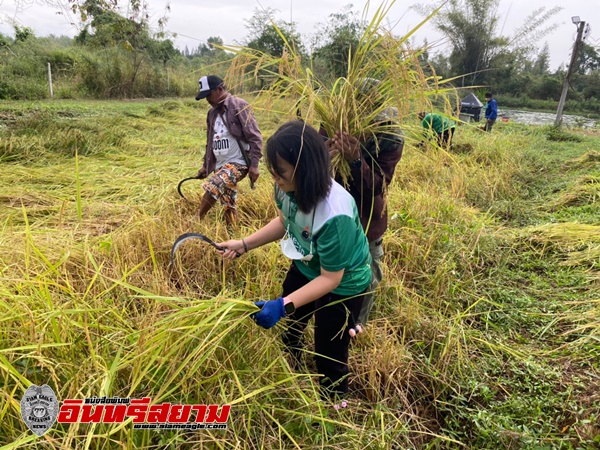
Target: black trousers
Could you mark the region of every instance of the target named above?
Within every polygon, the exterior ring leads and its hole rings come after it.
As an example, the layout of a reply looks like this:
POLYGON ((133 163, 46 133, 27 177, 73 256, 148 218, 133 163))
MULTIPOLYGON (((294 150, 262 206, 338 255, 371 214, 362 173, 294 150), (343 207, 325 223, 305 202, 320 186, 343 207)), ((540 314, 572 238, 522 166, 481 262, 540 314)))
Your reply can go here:
POLYGON ((488 119, 487 118, 486 123, 483 128, 484 132, 485 131, 491 132, 496 120, 497 119, 488 119))
MULTIPOLYGON (((364 291, 351 298, 345 296, 329 293, 313 302, 298 308, 289 318, 291 321, 283 338, 285 344, 297 369, 302 351, 302 335, 310 319, 314 314, 315 320, 315 358, 317 369, 320 374, 321 394, 326 397, 332 397, 337 394, 342 395, 348 392, 348 350, 350 339, 348 330, 355 325, 355 320, 360 312, 364 296, 364 291)), ((310 282, 299 270, 293 262, 283 283, 283 298, 310 282)))
POLYGON ((438 142, 441 147, 448 147, 450 146, 452 142, 452 138, 455 131, 455 128, 450 128, 441 133, 438 133, 438 142))

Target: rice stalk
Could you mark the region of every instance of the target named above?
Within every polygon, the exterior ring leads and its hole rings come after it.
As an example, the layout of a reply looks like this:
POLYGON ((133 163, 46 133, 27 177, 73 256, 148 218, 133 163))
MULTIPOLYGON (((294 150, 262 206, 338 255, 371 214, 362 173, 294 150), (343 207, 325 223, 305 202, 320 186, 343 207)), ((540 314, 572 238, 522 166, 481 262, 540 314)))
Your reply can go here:
MULTIPOLYGON (((360 37, 357 48, 349 50, 347 71, 345 75, 330 82, 318 78, 312 69, 312 61, 305 62, 292 44, 286 41, 283 55, 273 55, 242 47, 228 47, 236 54, 226 78, 234 84, 242 84, 249 73, 255 80, 263 79, 269 83, 269 88, 258 93, 258 97, 266 97, 272 99, 294 99, 288 102, 287 117, 300 117, 317 129, 322 128, 331 139, 339 131, 348 133, 364 141, 368 138, 384 132, 394 134, 401 133, 397 125, 381 118, 386 110, 395 107, 401 121, 416 110, 430 109, 432 95, 442 98, 452 89, 439 87, 445 82, 434 76, 426 75, 418 58, 424 49, 411 50, 407 39, 427 21, 424 21, 403 37, 395 37, 383 27, 383 21, 395 1, 381 3, 360 37)), ((340 174, 345 182, 349 175, 349 167, 343 156, 332 159, 332 171, 340 174)), ((368 16, 368 2, 364 11, 364 17, 368 16)))
POLYGON ((587 175, 578 179, 574 186, 559 195, 547 206, 550 211, 556 211, 562 208, 571 206, 592 205, 600 200, 600 177, 587 175))
POLYGON ((81 189, 81 185, 79 165, 79 159, 78 150, 76 147, 75 152, 75 172, 76 194, 76 198, 77 216, 80 223, 82 222, 82 206, 81 189))
POLYGON ((589 299, 591 300, 569 302, 568 305, 572 307, 560 318, 564 321, 568 321, 573 323, 573 327, 562 334, 569 339, 568 346, 574 347, 578 347, 583 344, 587 344, 595 346, 600 349, 600 299, 589 299))
POLYGON ((585 250, 569 252, 566 260, 561 262, 560 265, 569 267, 584 266, 595 268, 600 268, 600 245, 589 245, 585 250))

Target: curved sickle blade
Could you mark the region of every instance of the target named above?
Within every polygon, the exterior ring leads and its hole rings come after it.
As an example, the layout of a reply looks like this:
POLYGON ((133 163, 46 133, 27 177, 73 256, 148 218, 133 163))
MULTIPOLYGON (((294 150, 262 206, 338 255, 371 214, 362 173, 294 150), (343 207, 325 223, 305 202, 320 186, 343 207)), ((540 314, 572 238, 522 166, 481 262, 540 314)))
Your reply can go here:
MULTIPOLYGON (((170 267, 174 267, 175 254, 178 247, 185 241, 189 239, 199 239, 211 245, 216 249, 220 251, 226 250, 226 248, 219 246, 212 240, 203 234, 190 232, 180 235, 175 241, 172 247, 171 252, 171 261, 169 265, 170 267)), ((238 252, 237 257, 241 256, 238 252)))
POLYGON ((181 190, 181 188, 184 182, 191 180, 201 179, 197 176, 194 176, 192 177, 185 178, 178 183, 177 190, 178 194, 183 198, 187 200, 187 199, 183 194, 181 190))

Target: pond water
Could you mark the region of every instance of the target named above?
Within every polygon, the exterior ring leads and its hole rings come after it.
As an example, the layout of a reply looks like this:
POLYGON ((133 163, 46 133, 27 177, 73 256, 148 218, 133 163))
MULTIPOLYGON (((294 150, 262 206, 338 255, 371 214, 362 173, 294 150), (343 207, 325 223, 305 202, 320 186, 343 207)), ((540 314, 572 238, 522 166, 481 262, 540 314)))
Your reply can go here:
MULTIPOLYGON (((498 108, 498 121, 502 120, 502 117, 507 117, 509 121, 513 121, 518 123, 522 123, 532 125, 553 125, 556 118, 556 113, 540 112, 526 111, 498 108)), ((595 119, 591 119, 581 116, 563 114, 563 125, 570 127, 578 127, 587 128, 600 127, 600 121, 595 119)))

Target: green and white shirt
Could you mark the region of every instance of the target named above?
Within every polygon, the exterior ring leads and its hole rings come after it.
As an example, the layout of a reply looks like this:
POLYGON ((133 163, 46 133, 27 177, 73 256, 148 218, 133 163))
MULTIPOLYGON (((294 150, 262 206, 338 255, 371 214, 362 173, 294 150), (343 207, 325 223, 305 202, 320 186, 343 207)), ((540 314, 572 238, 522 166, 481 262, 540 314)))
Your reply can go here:
POLYGON ((299 269, 310 281, 320 275, 321 267, 327 271, 334 272, 344 269, 343 277, 338 287, 331 292, 340 295, 356 295, 367 289, 371 282, 371 258, 367 239, 362 228, 354 199, 338 182, 332 181, 332 187, 327 197, 318 203, 314 210, 306 214, 299 210, 293 193, 284 193, 275 184, 275 200, 284 220, 284 227, 289 233, 297 250, 305 256, 311 254, 311 241, 313 258, 309 261, 293 260, 299 269))

